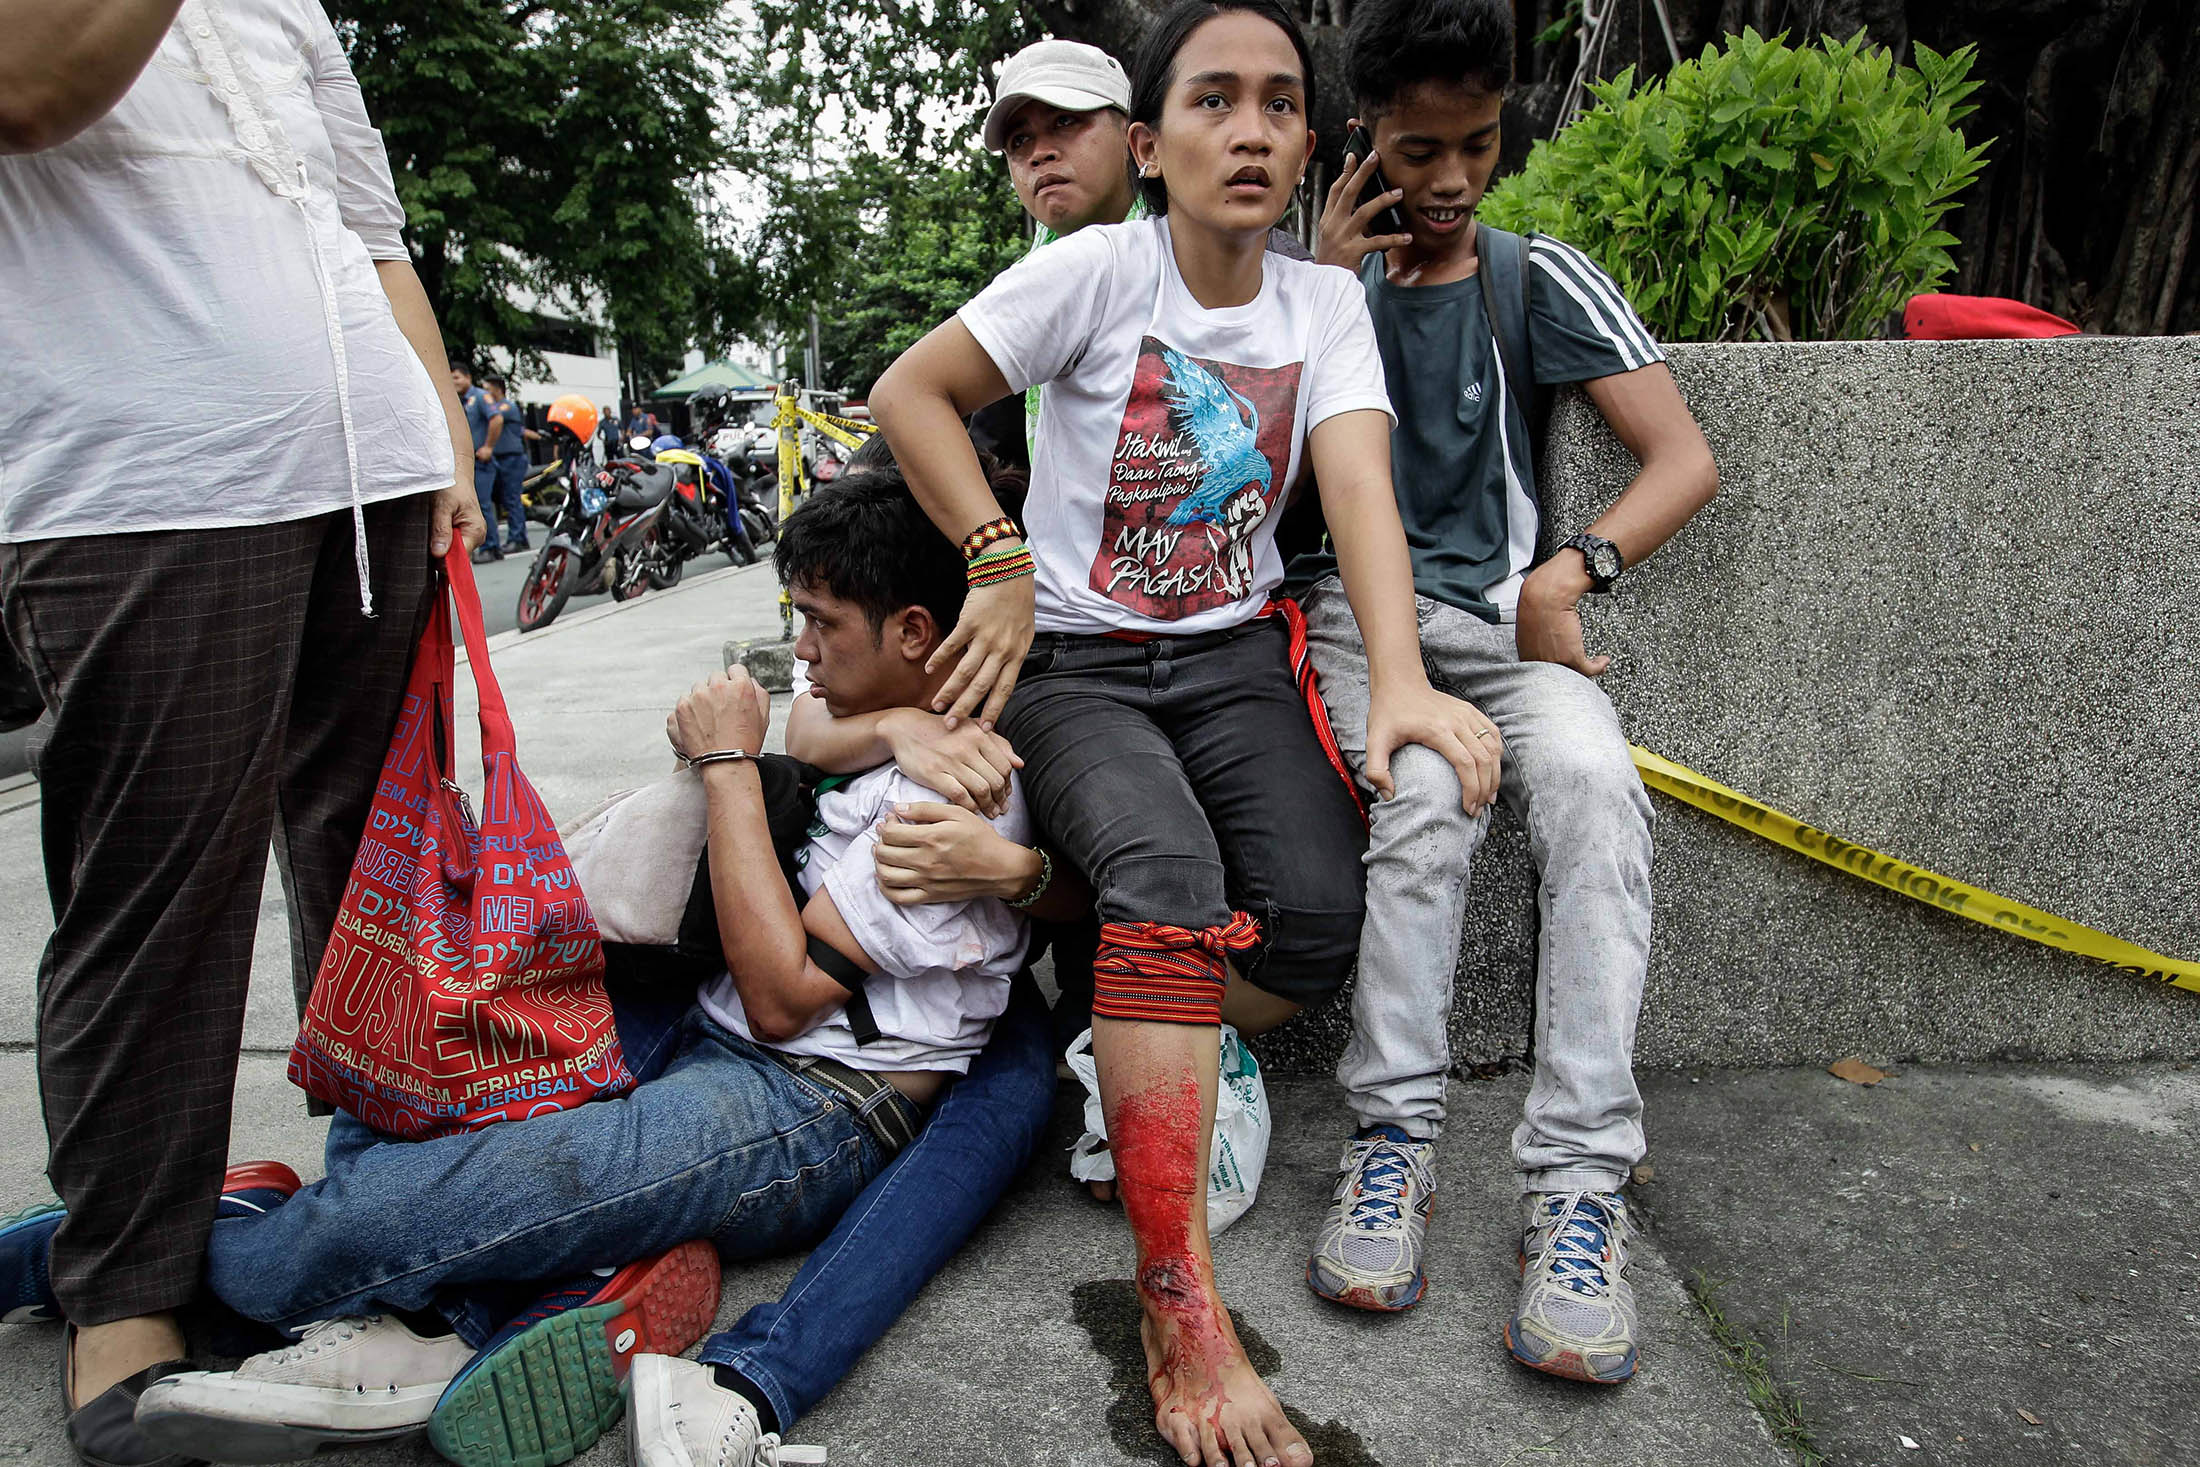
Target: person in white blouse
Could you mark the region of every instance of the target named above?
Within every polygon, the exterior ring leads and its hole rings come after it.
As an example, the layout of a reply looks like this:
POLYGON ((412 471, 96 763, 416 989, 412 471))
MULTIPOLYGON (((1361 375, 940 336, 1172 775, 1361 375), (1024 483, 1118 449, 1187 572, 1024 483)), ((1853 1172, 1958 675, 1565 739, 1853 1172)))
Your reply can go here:
POLYGON ((0 1254, 48 1257, 66 1332, 69 1441, 86 1462, 134 1467, 163 1460, 129 1423, 138 1390, 185 1354, 172 1311, 193 1293, 222 1181, 247 979, 271 834, 290 901, 293 962, 302 994, 324 946, 394 721, 437 554, 480 541, 468 431, 440 380, 445 347, 406 248, 390 166, 330 21, 316 0, 0 0, 0 361, 0 614, 47 708, 37 767, 54 932, 39 969, 39 1069, 53 1183, 66 1207, 0 1226, 0 1254))

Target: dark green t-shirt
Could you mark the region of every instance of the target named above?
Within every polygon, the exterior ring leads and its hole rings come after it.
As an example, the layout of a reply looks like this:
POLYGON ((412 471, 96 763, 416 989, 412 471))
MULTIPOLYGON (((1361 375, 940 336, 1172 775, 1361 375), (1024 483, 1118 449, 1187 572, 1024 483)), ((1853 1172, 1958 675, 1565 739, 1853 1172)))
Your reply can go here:
MULTIPOLYGON (((1490 620, 1510 620, 1521 577, 1533 562, 1539 529, 1527 408, 1506 389, 1478 277, 1429 286, 1401 287, 1383 278, 1382 256, 1370 255, 1361 273, 1397 422, 1392 435, 1392 474, 1419 593, 1490 620)), ((1529 335, 1538 384, 1574 382, 1615 375, 1664 359, 1662 353, 1610 277, 1578 251, 1546 236, 1532 236, 1529 248, 1529 335)), ((1327 546, 1292 561, 1287 584, 1298 590, 1336 569, 1327 546)))

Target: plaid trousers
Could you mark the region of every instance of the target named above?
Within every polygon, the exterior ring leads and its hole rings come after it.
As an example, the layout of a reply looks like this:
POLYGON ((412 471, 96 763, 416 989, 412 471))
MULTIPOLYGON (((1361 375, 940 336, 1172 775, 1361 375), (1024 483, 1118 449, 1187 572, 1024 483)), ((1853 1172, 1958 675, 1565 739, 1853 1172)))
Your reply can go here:
POLYGON ((82 1326, 175 1309, 194 1294, 225 1164, 251 957, 271 834, 289 906, 294 979, 301 1009, 336 914, 395 721, 429 596, 429 494, 372 504, 365 512, 376 618, 361 616, 348 511, 263 526, 60 538, 0 546, 0 619, 40 690, 51 732, 34 762, 41 784, 43 858, 56 927, 38 968, 38 1065, 52 1184, 69 1211, 52 1244, 52 1284, 66 1314, 82 1326))

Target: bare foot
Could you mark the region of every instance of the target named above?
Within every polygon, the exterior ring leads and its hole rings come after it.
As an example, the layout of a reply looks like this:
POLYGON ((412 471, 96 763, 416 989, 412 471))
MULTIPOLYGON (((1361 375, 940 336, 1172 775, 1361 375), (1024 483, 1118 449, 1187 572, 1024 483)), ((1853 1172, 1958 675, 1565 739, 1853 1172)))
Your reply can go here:
POLYGON ((1311 1467, 1314 1455, 1267 1386, 1248 1363, 1225 1308, 1189 1261, 1160 1259, 1147 1264, 1138 1277, 1143 1314, 1141 1330, 1159 1431, 1189 1467, 1311 1467))
MULTIPOLYGON (((1093 1179, 1086 1183, 1091 1196, 1099 1202, 1108 1203, 1115 1201, 1117 1193, 1115 1181, 1110 1179, 1093 1179)), ((1108 1149, 1106 1141, 1102 1140, 1094 1154, 1105 1153, 1108 1149)))
POLYGON ((78 1327, 75 1336, 71 1374, 72 1398, 64 1403, 72 1411, 100 1395, 112 1386, 154 1364, 183 1358, 186 1352, 181 1332, 172 1316, 163 1314, 134 1317, 99 1325, 78 1327))

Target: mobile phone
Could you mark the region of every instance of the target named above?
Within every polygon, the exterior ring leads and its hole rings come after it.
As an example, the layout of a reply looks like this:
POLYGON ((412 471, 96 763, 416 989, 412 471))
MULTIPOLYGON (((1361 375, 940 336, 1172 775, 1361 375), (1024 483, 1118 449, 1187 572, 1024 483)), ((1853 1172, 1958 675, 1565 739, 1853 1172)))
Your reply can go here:
MULTIPOLYGON (((1401 235, 1409 233, 1404 217, 1396 205, 1391 205, 1370 217, 1369 235, 1401 235)), ((1364 161, 1373 150, 1372 138, 1365 125, 1353 127, 1344 148, 1356 161, 1364 161)), ((1378 167, 1355 203, 1355 211, 1375 198, 1390 191, 1391 187, 1378 167)))

